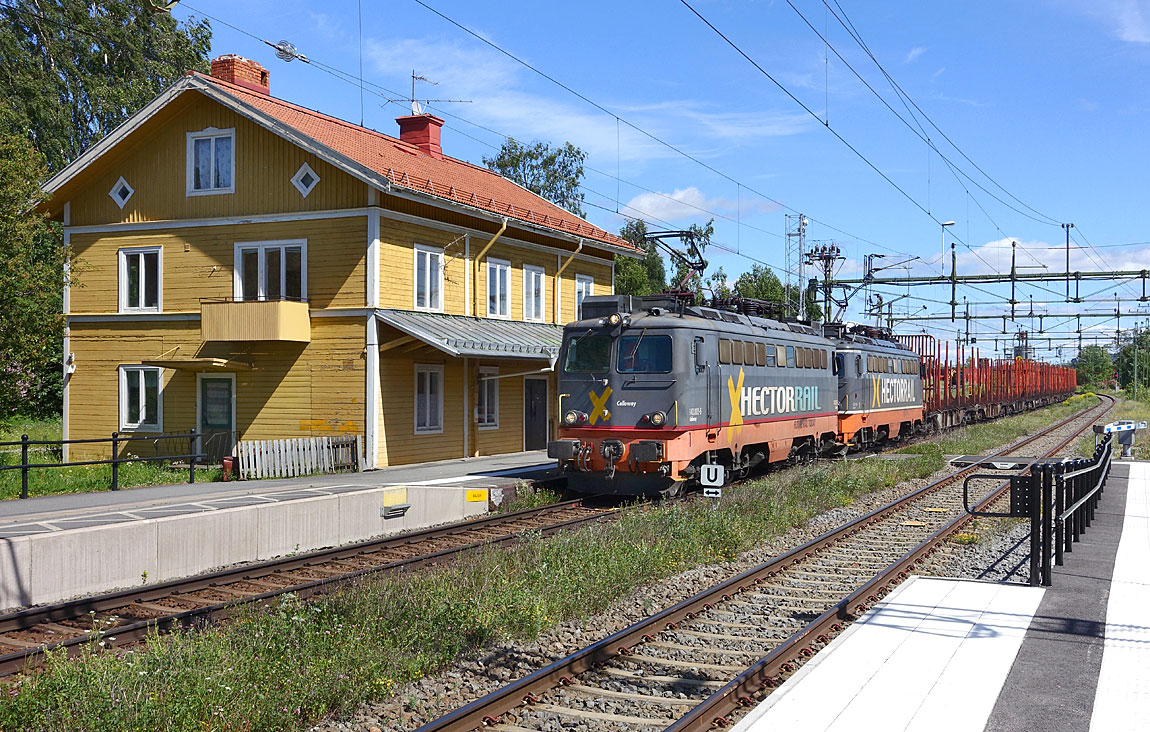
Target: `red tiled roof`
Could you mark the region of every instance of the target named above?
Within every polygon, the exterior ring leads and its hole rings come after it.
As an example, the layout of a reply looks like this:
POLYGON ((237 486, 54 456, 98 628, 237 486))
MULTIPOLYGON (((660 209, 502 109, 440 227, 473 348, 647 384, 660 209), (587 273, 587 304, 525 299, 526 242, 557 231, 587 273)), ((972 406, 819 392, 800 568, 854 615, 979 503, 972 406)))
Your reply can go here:
POLYGON ((451 157, 434 158, 413 145, 375 131, 197 72, 191 72, 195 77, 212 84, 227 94, 347 157, 391 181, 394 185, 573 235, 636 251, 632 243, 593 225, 492 171, 451 157))

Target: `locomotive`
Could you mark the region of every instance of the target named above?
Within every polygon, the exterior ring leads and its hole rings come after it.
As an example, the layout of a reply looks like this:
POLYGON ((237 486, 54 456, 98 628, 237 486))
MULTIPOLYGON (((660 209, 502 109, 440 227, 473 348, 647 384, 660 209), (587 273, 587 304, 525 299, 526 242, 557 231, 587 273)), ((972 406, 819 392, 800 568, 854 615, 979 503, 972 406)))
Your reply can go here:
MULTIPOLYGON (((837 324, 818 325, 774 316, 756 306, 740 307, 739 301, 718 301, 707 307, 673 295, 640 296, 588 296, 582 302, 582 319, 567 325, 557 363, 560 425, 557 439, 548 443, 548 456, 557 460, 572 491, 599 494, 669 496, 698 481, 705 465, 723 465, 725 479, 739 479, 760 465, 806 462, 818 456, 839 456, 938 428, 944 421, 925 411, 924 396, 937 403, 941 394, 975 395, 966 380, 951 388, 946 381, 951 375, 881 329, 837 324)), ((1044 402, 1074 382, 1063 375, 1042 386, 1057 385, 1044 402)), ((966 420, 951 409, 945 424, 966 420)))

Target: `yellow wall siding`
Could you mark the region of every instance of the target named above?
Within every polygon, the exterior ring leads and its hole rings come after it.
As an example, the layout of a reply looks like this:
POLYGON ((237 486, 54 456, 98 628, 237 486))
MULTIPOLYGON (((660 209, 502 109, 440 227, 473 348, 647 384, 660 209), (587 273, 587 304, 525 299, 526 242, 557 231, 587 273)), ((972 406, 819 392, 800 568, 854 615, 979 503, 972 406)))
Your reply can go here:
POLYGON ((124 247, 162 246, 162 304, 164 312, 199 312, 199 300, 209 298, 230 298, 233 294, 234 245, 238 242, 307 239, 307 283, 309 303, 312 308, 364 307, 367 227, 366 216, 322 220, 181 228, 149 232, 73 234, 71 238, 74 255, 79 263, 70 297, 72 313, 115 313, 118 308, 118 250, 124 247))
POLYGON ((593 295, 605 295, 612 294, 612 264, 601 265, 580 260, 576 260, 569 265, 562 275, 562 283, 561 324, 565 324, 575 319, 576 276, 581 275, 591 276, 594 280, 593 295))
POLYGON ((385 353, 381 358, 381 400, 380 463, 386 465, 398 465, 459 457, 463 455, 464 404, 462 399, 463 379, 462 361, 426 347, 405 353, 401 347, 398 354, 385 353), (444 366, 444 384, 443 433, 415 434, 415 364, 440 365, 444 366))
POLYGON ((464 314, 466 278, 465 241, 463 235, 438 229, 383 218, 381 225, 380 280, 381 284, 380 307, 410 310, 414 308, 415 245, 422 245, 444 250, 443 296, 444 312, 452 314, 464 314))
MULTIPOLYGON (((337 434, 363 434, 364 406, 364 321, 360 318, 313 318, 311 344, 269 343, 236 344, 230 351, 223 347, 207 349, 211 356, 224 356, 256 364, 254 371, 236 371, 236 420, 241 439, 270 439, 337 434)), ((145 333, 138 322, 110 323, 73 323, 70 346, 78 364, 69 386, 69 436, 75 439, 106 437, 119 428, 119 365, 139 364, 178 347, 178 357, 195 355, 200 349, 198 322, 148 322, 145 333)), ((192 370, 162 369, 162 413, 164 433, 184 432, 196 425, 196 375, 192 370)), ((156 454, 150 442, 139 442, 126 449, 136 454, 156 454)), ((107 446, 88 448, 77 445, 75 455, 107 452, 107 446)))
POLYGON ((83 225, 195 218, 208 218, 360 207, 367 205, 367 184, 322 161, 292 143, 220 105, 197 92, 187 92, 86 170, 82 188, 61 191, 71 202, 72 225, 83 225), (235 129, 234 149, 235 161, 234 193, 196 196, 186 196, 187 134, 209 128, 235 129), (321 179, 305 199, 290 181, 305 161, 321 179), (122 175, 135 192, 121 211, 107 193, 122 175))

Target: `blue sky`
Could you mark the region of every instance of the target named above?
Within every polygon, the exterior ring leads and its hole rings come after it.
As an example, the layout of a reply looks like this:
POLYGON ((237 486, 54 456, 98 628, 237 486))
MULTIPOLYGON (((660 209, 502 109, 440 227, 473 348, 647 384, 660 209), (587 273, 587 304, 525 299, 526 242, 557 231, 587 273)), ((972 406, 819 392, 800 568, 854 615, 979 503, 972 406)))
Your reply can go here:
MULTIPOLYGON (((878 68, 820 0, 768 2, 692 0, 692 5, 816 115, 811 116, 679 2, 488 3, 424 0, 427 4, 610 111, 602 111, 490 47, 411 0, 362 1, 363 122, 390 135, 407 107, 384 99, 409 95, 413 70, 439 84, 416 88, 420 98, 471 100, 460 104, 430 104, 430 111, 445 117, 444 153, 478 163, 509 135, 522 140, 570 141, 587 151, 586 206, 591 222, 618 231, 625 213, 677 228, 715 218, 715 243, 707 258, 734 278, 758 260, 783 268, 784 214, 801 211, 809 217, 808 241, 837 243, 846 256, 839 276, 859 273, 865 253, 887 254, 886 265, 915 255, 914 272, 938 272, 942 221, 954 220, 946 242, 957 241, 960 274, 1010 269, 1010 241, 1019 242, 1019 265, 1064 269, 1062 221, 1076 224, 1071 270, 1138 269, 1150 266, 1150 233, 1145 225, 1150 111, 1150 2, 1143 0, 1069 0, 947 3, 830 1, 829 8, 850 21, 875 58, 925 114, 993 180, 988 180, 920 116, 915 123, 878 68), (847 62, 911 124, 922 124, 943 156, 1022 215, 960 177, 859 81, 847 62), (824 127, 824 120, 906 194, 901 193, 824 127), (829 40, 829 49, 795 9, 829 40)), ((357 0, 195 0, 172 11, 181 20, 200 11, 267 41, 288 40, 310 58, 355 76, 361 63, 357 0)), ((277 60, 271 47, 215 21, 212 54, 240 53, 270 68, 272 94, 354 122, 361 120, 360 90, 312 65, 277 60)), ((1046 312, 1046 327, 1075 310, 1114 309, 1113 303, 1065 304, 1061 284, 1020 289, 1021 311, 1046 312)), ((895 304, 896 312, 944 313, 950 289, 919 287, 895 304)), ((961 288, 976 314, 1001 314, 1009 287, 961 288)), ((986 351, 1021 327, 1038 330, 1038 322, 1022 317, 1017 323, 972 325, 986 351)), ((1131 300, 1141 294, 1141 283, 1084 285, 1082 294, 1131 300)), ((962 324, 900 326, 901 332, 952 332, 962 324)), ((1115 320, 1081 327, 1113 336, 1115 320)), ((855 299, 847 318, 861 319, 862 296, 855 299)), ((908 292, 887 287, 887 301, 908 292)), ((1074 331, 1074 321, 1051 330, 1074 331)))

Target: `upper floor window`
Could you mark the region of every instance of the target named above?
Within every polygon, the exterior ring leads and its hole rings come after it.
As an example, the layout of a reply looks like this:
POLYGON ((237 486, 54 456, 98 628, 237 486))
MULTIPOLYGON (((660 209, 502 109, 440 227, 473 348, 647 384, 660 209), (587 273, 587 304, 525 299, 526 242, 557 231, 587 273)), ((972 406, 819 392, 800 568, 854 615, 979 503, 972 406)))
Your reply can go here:
POLYGON ((187 195, 200 195, 230 193, 234 192, 234 174, 235 170, 234 149, 234 129, 223 130, 211 128, 200 132, 188 132, 187 137, 187 195))
POLYGON ((545 277, 544 268, 526 265, 523 268, 524 290, 524 311, 523 316, 524 320, 542 322, 545 317, 545 277))
POLYGON ((487 271, 488 317, 510 317, 510 287, 511 271, 510 262, 488 258, 487 263, 487 271))
POLYGON ((118 283, 120 312, 161 312, 162 248, 157 246, 119 249, 119 270, 118 283))
POLYGON ((478 373, 476 422, 480 428, 497 428, 499 414, 499 392, 498 369, 493 367, 481 367, 478 373))
POLYGON ((582 320, 582 305, 585 298, 593 295, 594 281, 591 276, 583 275, 576 275, 576 320, 582 320))
POLYGON ((306 301, 306 239, 292 241, 235 243, 234 298, 239 301, 287 300, 306 301))
POLYGON ((415 245, 415 298, 414 305, 417 310, 443 311, 442 297, 443 287, 443 250, 419 245, 415 245))
POLYGON ((119 370, 120 376, 120 430, 162 431, 162 388, 161 369, 156 367, 136 366, 121 366, 119 370))

